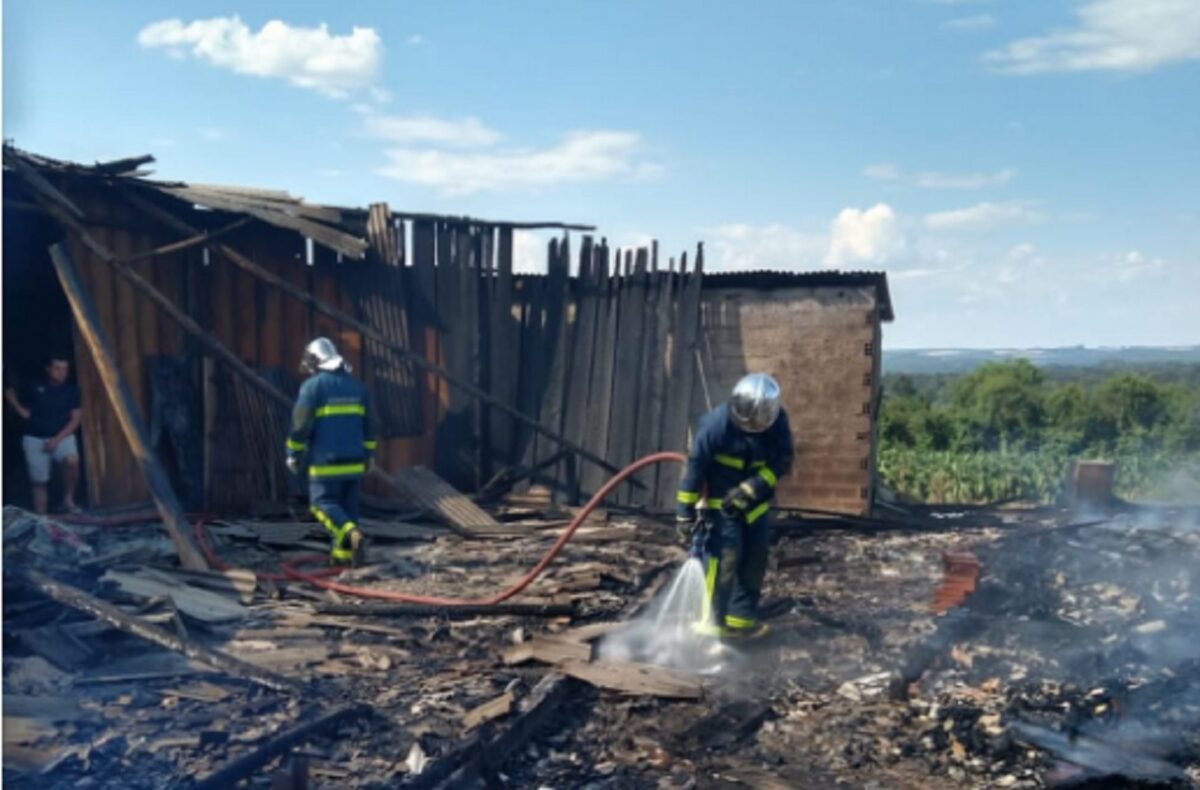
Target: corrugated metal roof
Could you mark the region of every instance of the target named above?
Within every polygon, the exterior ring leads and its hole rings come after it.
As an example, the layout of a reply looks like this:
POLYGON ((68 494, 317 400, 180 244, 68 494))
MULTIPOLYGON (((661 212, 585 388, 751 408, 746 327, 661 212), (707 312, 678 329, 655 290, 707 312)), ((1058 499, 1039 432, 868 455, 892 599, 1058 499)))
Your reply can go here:
POLYGON ((792 287, 826 288, 871 286, 876 289, 881 321, 894 321, 894 313, 886 273, 881 271, 852 271, 822 270, 795 272, 790 271, 755 270, 749 271, 704 273, 703 288, 732 288, 773 289, 792 287))

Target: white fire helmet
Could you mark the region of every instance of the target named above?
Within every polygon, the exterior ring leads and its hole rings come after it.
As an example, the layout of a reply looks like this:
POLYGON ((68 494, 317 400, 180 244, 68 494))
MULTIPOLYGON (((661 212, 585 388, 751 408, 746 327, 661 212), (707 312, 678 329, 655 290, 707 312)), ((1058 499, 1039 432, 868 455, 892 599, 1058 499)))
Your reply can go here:
POLYGON ((771 427, 779 416, 781 409, 779 384, 767 373, 751 373, 740 379, 734 388, 729 403, 730 416, 736 426, 747 433, 762 433, 771 427))
POLYGON ((324 337, 318 337, 309 343, 305 348, 301 363, 301 368, 305 373, 312 374, 319 370, 328 371, 334 371, 345 365, 345 361, 339 354, 333 342, 324 337))

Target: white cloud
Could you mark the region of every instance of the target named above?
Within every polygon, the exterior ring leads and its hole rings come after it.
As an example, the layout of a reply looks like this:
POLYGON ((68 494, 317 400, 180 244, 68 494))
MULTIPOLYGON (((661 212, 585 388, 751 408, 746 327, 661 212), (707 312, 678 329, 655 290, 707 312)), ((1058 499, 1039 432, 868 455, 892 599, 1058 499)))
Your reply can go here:
POLYGON ((1074 28, 1016 40, 1001 49, 987 53, 984 58, 1003 72, 1014 74, 1033 74, 1046 72, 1099 70, 1144 72, 1168 64, 1200 59, 1200 4, 1194 0, 1090 0, 1077 9, 1078 23, 1074 28))
POLYGON ((984 202, 968 207, 931 213, 924 216, 924 226, 933 230, 989 230, 1002 225, 1037 222, 1044 216, 1024 201, 1007 201, 1005 202, 984 202))
POLYGON ((984 187, 1005 185, 1015 177, 1016 171, 1010 168, 1005 168, 991 173, 983 172, 949 173, 934 171, 926 171, 910 174, 904 172, 894 164, 884 163, 869 166, 863 169, 863 174, 872 179, 888 181, 903 181, 923 189, 979 189, 984 187))
POLYGON ((278 79, 334 97, 342 97, 355 90, 367 87, 377 78, 382 54, 382 41, 373 28, 354 27, 349 35, 331 35, 325 23, 313 28, 293 27, 280 20, 269 21, 256 33, 236 16, 185 22, 179 19, 162 20, 146 26, 139 33, 137 39, 140 45, 149 49, 164 49, 173 57, 184 57, 188 54, 212 65, 239 73, 278 79))
POLYGON ((941 25, 943 29, 955 31, 972 31, 990 28, 995 26, 997 22, 996 18, 989 14, 978 14, 969 16, 961 17, 948 20, 941 25))
POLYGON ((412 46, 420 46, 427 42, 422 35, 418 34, 415 34, 408 37, 407 43, 412 46))
POLYGON ((445 196, 465 195, 485 191, 546 187, 559 184, 613 180, 637 180, 655 177, 663 171, 659 165, 642 160, 639 154, 641 139, 637 133, 615 131, 580 131, 567 134, 559 144, 543 149, 514 149, 465 153, 403 147, 390 148, 386 152, 389 162, 379 170, 380 174, 404 182, 437 188, 445 196))
POLYGON ((369 114, 369 108, 357 108, 359 112, 368 113, 365 121, 368 134, 375 137, 397 143, 425 143, 450 147, 484 147, 492 145, 501 139, 501 135, 474 117, 466 117, 455 120, 422 115, 398 116, 380 116, 369 114))
POLYGON ((1166 264, 1162 258, 1150 258, 1139 251, 1133 250, 1117 256, 1109 256, 1108 262, 1115 272, 1116 279, 1120 282, 1131 282, 1152 274, 1164 268, 1166 264))
POLYGON ((200 137, 204 140, 210 142, 220 142, 228 140, 232 138, 232 134, 226 130, 214 127, 208 127, 199 130, 200 137))
POLYGON ((781 270, 790 271, 804 271, 819 268, 819 263, 828 246, 828 240, 823 234, 806 234, 782 224, 756 225, 741 223, 730 223, 706 230, 705 234, 708 238, 709 260, 705 266, 711 271, 781 270))
POLYGON ((861 263, 880 264, 888 262, 904 251, 907 245, 905 237, 901 230, 895 213, 891 207, 881 202, 865 210, 849 207, 843 209, 832 222, 829 246, 823 262, 829 267, 837 267, 861 263))

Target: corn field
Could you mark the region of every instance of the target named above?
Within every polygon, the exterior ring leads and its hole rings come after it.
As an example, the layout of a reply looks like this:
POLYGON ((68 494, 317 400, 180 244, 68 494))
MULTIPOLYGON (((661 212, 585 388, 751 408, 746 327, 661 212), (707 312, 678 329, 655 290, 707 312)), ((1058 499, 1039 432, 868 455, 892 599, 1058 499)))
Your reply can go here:
MULTIPOLYGON (((890 446, 882 448, 879 457, 879 471, 884 483, 901 494, 925 502, 937 504, 980 504, 1012 499, 1042 503, 1054 502, 1062 492, 1075 459, 1079 457, 1057 449, 1018 453, 937 451, 915 448, 890 446)), ((1113 459, 1117 465, 1115 491, 1118 496, 1131 500, 1154 497, 1160 483, 1179 470, 1196 469, 1196 457, 1158 451, 1119 453, 1113 459)))

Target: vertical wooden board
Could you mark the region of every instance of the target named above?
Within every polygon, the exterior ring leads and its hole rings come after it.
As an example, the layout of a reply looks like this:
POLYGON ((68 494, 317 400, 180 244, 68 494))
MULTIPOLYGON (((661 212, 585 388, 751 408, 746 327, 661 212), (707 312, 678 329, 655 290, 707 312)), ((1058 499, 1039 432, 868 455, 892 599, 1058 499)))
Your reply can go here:
MULTIPOLYGON (((435 296, 435 225, 428 221, 414 221, 412 229, 413 246, 411 260, 412 300, 410 304, 409 327, 411 335, 428 360, 434 363, 438 358, 436 327, 434 322, 435 296)), ((434 466, 437 419, 437 379, 432 373, 422 373, 420 377, 420 409, 422 417, 422 452, 428 459, 426 466, 434 466)))
POLYGON ((210 328, 215 337, 226 347, 236 350, 236 306, 233 301, 234 289, 234 266, 222 256, 213 256, 210 265, 210 286, 212 298, 211 324, 210 328))
MULTIPOLYGON (((546 277, 533 277, 522 280, 520 295, 522 302, 522 330, 519 387, 519 408, 522 413, 536 418, 541 413, 548 363, 546 359, 544 316, 546 277)), ((536 461, 536 433, 528 426, 520 423, 517 427, 517 447, 520 464, 526 468, 531 468, 536 461)), ((519 488, 527 488, 527 480, 519 488)))
MULTIPOLYGON (((149 415, 149 388, 141 349, 138 323, 145 300, 141 298, 124 278, 117 277, 115 283, 116 308, 115 313, 115 326, 111 327, 114 351, 128 383, 135 404, 144 421, 149 415)), ((134 451, 130 446, 127 450, 127 474, 122 481, 121 496, 122 501, 136 501, 144 498, 148 493, 148 488, 134 461, 134 451)), ((133 249, 129 232, 122 230, 113 230, 106 241, 106 246, 119 256, 128 257, 133 249)))
MULTIPOLYGON (((584 236, 581 244, 579 273, 574 282, 575 319, 572 344, 568 354, 572 360, 571 373, 566 394, 564 436, 578 444, 585 445, 586 422, 589 411, 589 394, 592 374, 598 297, 596 293, 598 274, 593 260, 595 253, 591 236, 584 236)), ((568 498, 571 503, 578 503, 580 491, 581 458, 561 465, 559 475, 566 481, 568 498)))
MULTIPOLYGON (((698 255, 693 273, 680 276, 674 335, 672 339, 671 382, 663 407, 667 410, 667 419, 664 424, 663 448, 687 452, 689 429, 694 421, 693 400, 696 340, 699 328, 700 295, 702 280, 702 260, 698 255)), ((668 479, 669 488, 674 488, 678 481, 678 469, 675 480, 668 479)), ((681 271, 686 271, 686 258, 681 258, 681 271)))
MULTIPOLYGON (((339 299, 334 258, 336 254, 317 244, 312 270, 313 294, 322 301, 337 306, 339 299)), ((323 313, 314 311, 314 336, 327 337, 337 342, 340 328, 338 322, 323 313)))
MULTIPOLYGON (((406 348, 413 348, 409 317, 409 269, 383 264, 376 259, 345 265, 343 283, 353 294, 353 311, 364 322, 394 342, 406 348)), ((418 388, 422 386, 415 368, 402 360, 397 354, 367 337, 362 337, 363 355, 361 370, 378 403, 381 437, 415 435, 421 431, 420 398, 418 388)))
MULTIPOLYGON (((146 298, 138 295, 139 306, 137 323, 139 334, 138 344, 144 357, 152 357, 162 353, 162 344, 160 340, 159 319, 159 309, 146 298)), ((164 268, 170 265, 170 261, 175 256, 163 256, 150 259, 144 259, 133 264, 130 268, 176 304, 177 296, 171 286, 170 279, 161 276, 164 268)))
MULTIPOLYGON (((597 314, 588 402, 589 406, 588 426, 585 433, 587 449, 610 461, 610 431, 617 333, 619 326, 619 292, 622 280, 619 276, 620 255, 618 251, 610 269, 610 251, 606 242, 602 240, 597 259, 597 314)), ((583 466, 581 477, 584 494, 590 494, 599 489, 608 478, 609 472, 594 464, 588 463, 583 466)))
MULTIPOLYGON (((108 456, 104 430, 104 413, 112 411, 93 359, 76 322, 72 319, 76 380, 80 390, 82 410, 81 438, 88 498, 89 504, 94 507, 107 503, 105 485, 108 468, 108 456)), ((72 241, 72 256, 76 259, 81 278, 88 288, 94 302, 98 302, 98 279, 92 272, 93 267, 98 264, 72 241)))
MULTIPOLYGON (((644 340, 646 259, 645 250, 638 250, 636 270, 630 264, 631 253, 627 253, 625 269, 632 273, 625 278, 620 297, 620 322, 615 364, 618 374, 614 379, 614 386, 608 460, 620 467, 626 465, 634 460, 638 413, 644 405, 641 401, 641 374, 640 365, 644 340)), ((630 486, 623 486, 615 495, 619 504, 628 504, 631 500, 630 486)))
MULTIPOLYGON (((541 423, 561 434, 564 426, 564 401, 568 380, 571 375, 571 359, 568 351, 571 344, 571 327, 568 319, 569 303, 569 247, 566 238, 551 246, 547 282, 546 339, 547 351, 550 362, 541 414, 541 423)), ((560 451, 561 447, 551 439, 539 437, 536 463, 541 463, 560 451)), ((557 465, 551 465, 542 472, 540 482, 549 486, 556 496, 561 492, 561 480, 556 478, 557 465)))
MULTIPOLYGON (((459 343, 462 359, 461 368, 464 380, 478 386, 482 385, 480 368, 479 303, 482 255, 480 234, 474 226, 463 226, 460 230, 460 260, 464 262, 460 272, 461 316, 462 330, 459 343)), ((462 467, 470 472, 470 483, 466 490, 477 490, 483 485, 480 450, 480 403, 474 398, 456 387, 461 407, 464 440, 462 467)))
MULTIPOLYGON (((491 345, 490 332, 491 316, 490 309, 494 296, 494 273, 493 269, 494 241, 492 228, 480 225, 476 230, 474 249, 475 264, 472 301, 474 330, 472 334, 473 350, 473 367, 476 379, 475 384, 484 392, 491 392, 490 369, 491 345)), ((477 482, 476 488, 480 488, 493 474, 489 446, 491 409, 473 397, 475 443, 477 454, 476 464, 477 482)))
MULTIPOLYGON (((665 353, 668 326, 669 282, 667 274, 654 271, 651 275, 647 290, 644 352, 642 361, 644 402, 639 414, 635 455, 639 458, 661 449, 662 418, 666 373, 665 353)), ((658 504, 657 483, 659 467, 655 466, 638 475, 645 488, 635 492, 635 502, 655 508, 658 504)))
MULTIPOLYGON (((311 308, 296 298, 285 297, 283 303, 283 318, 284 326, 283 337, 282 366, 292 374, 292 381, 295 382, 298 376, 296 370, 302 358, 304 348, 313 337, 311 308)), ((310 287, 310 274, 303 262, 281 258, 276 254, 269 265, 271 271, 295 286, 309 293, 310 287)))
MULTIPOLYGON (((443 355, 443 365, 450 374, 461 380, 471 380, 470 351, 470 311, 465 295, 469 286, 463 281, 470 276, 470 247, 469 228, 461 225, 441 224, 438 233, 437 311, 441 329, 440 335, 443 355)), ((438 474, 460 490, 469 486, 473 480, 470 440, 470 403, 460 390, 443 381, 441 385, 441 398, 445 406, 438 424, 436 469, 438 474)))
MULTIPOLYGON (((499 228, 496 256, 496 270, 491 308, 490 393, 504 403, 515 409, 517 402, 520 344, 520 322, 514 316, 513 249, 513 231, 511 227, 499 228)), ((498 463, 514 464, 514 420, 492 409, 490 420, 490 447, 498 463)))
MULTIPOLYGON (((658 432, 654 439, 656 447, 660 450, 680 450, 669 434, 669 426, 673 418, 673 379, 674 349, 677 339, 678 306, 680 295, 681 276, 676 273, 674 259, 671 259, 670 268, 662 274, 663 280, 660 295, 660 322, 662 377, 662 392, 659 407, 658 432)), ((679 476, 679 469, 660 465, 655 469, 655 502, 657 510, 668 511, 673 509, 679 476)))
POLYGON ((243 361, 252 367, 258 366, 258 348, 259 322, 257 312, 257 279, 238 268, 233 274, 234 295, 231 304, 235 306, 236 345, 232 347, 243 361))
MULTIPOLYGON (((342 312, 363 319, 356 306, 350 282, 351 270, 364 266, 365 262, 340 259, 335 255, 332 265, 333 283, 336 298, 330 303, 342 312)), ((345 326, 339 323, 336 340, 340 352, 360 377, 365 367, 363 340, 361 333, 351 327, 345 326)))
MULTIPOLYGON (((255 279, 256 293, 256 301, 261 307, 261 313, 258 314, 259 336, 258 358, 260 367, 269 368, 282 368, 284 361, 284 334, 286 330, 283 324, 283 295, 278 289, 255 279)), ((273 246, 257 239, 249 253, 252 261, 273 270, 273 246)))

